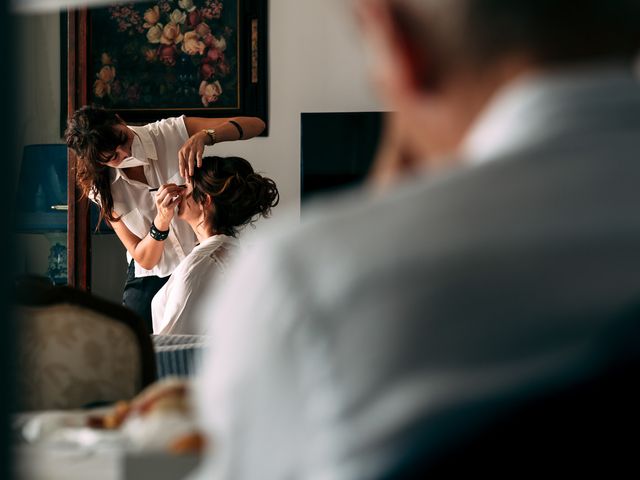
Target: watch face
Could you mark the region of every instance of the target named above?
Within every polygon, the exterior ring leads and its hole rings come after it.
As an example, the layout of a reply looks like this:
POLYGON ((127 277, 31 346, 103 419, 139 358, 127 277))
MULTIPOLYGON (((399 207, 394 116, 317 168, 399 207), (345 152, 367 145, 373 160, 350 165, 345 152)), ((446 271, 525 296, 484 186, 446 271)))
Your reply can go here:
POLYGON ((210 138, 213 145, 215 143, 216 139, 216 135, 215 130, 211 129, 205 129, 205 131, 210 138))

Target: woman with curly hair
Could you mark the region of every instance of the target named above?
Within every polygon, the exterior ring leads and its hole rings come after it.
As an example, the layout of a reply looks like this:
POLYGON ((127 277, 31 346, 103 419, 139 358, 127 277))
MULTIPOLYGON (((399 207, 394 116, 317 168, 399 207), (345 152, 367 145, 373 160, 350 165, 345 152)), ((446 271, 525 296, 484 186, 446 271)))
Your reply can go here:
POLYGON ((261 133, 266 125, 261 119, 252 117, 219 118, 175 117, 140 126, 129 126, 115 113, 98 107, 86 106, 76 111, 69 120, 65 136, 68 147, 77 154, 77 180, 84 193, 101 208, 101 217, 107 220, 126 249, 129 268, 123 295, 123 304, 140 315, 151 331, 151 300, 180 262, 195 247, 196 239, 189 227, 174 221, 174 210, 182 202, 185 179, 193 175, 201 163, 205 145, 251 138, 261 133))
POLYGON ((169 280, 152 300, 153 330, 155 334, 199 334, 204 333, 194 317, 194 309, 203 290, 213 282, 221 282, 238 246, 237 235, 242 227, 253 222, 260 216, 267 217, 280 200, 275 181, 254 172, 250 162, 238 157, 212 157, 203 158, 202 167, 194 171, 178 209, 178 217, 191 227, 199 243, 177 267, 169 280))

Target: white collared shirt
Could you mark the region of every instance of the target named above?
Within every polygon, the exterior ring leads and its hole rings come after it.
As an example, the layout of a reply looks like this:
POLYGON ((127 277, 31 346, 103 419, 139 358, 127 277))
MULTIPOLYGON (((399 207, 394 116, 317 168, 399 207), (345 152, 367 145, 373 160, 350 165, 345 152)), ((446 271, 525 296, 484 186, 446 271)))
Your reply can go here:
POLYGON ((215 285, 222 281, 238 248, 238 242, 235 238, 224 235, 215 235, 208 238, 194 248, 192 252, 180 263, 173 273, 170 279, 154 297, 152 303, 153 330, 155 334, 204 334, 201 323, 196 322, 193 313, 197 308, 202 292, 209 292, 216 289, 215 285))
MULTIPOLYGON (((477 165, 512 154, 530 146, 557 138, 563 138, 568 129, 575 129, 577 124, 586 131, 591 125, 593 115, 597 114, 603 104, 624 101, 630 86, 637 84, 631 68, 615 63, 597 63, 566 68, 553 71, 523 75, 499 91, 472 126, 466 136, 461 149, 461 155, 464 165, 477 165), (570 123, 566 118, 568 104, 576 114, 570 123)), ((625 110, 621 110, 620 115, 625 116, 625 110)), ((621 125, 626 122, 622 116, 621 125)))
POLYGON ((202 425, 214 445, 207 460, 189 480, 222 479, 249 480, 382 478, 412 453, 426 460, 453 439, 463 438, 514 398, 574 381, 583 370, 597 364, 591 350, 620 309, 637 303, 639 289, 640 177, 640 88, 626 72, 595 69, 592 73, 559 72, 505 88, 488 107, 467 143, 468 166, 437 178, 415 177, 377 200, 363 194, 330 201, 308 212, 302 226, 271 225, 277 232, 245 253, 202 311, 202 321, 210 323, 211 346, 205 358, 199 384, 198 402, 202 425))
MULTIPOLYGON (((135 134, 131 154, 142 164, 148 185, 128 178, 122 169, 111 169, 111 191, 114 203, 114 210, 128 229, 135 235, 142 239, 146 236, 156 215, 155 192, 149 192, 149 188, 157 188, 166 183, 184 184, 184 180, 180 175, 178 165, 178 151, 189 137, 184 121, 184 116, 160 120, 143 126, 129 126, 135 134)), ((151 269, 144 269, 135 262, 135 277, 154 276, 165 277, 171 274, 182 260, 189 254, 196 244, 196 238, 191 228, 185 223, 174 218, 171 223, 169 236, 165 241, 164 252, 158 264, 151 269)), ((133 259, 127 251, 127 263, 133 259)))

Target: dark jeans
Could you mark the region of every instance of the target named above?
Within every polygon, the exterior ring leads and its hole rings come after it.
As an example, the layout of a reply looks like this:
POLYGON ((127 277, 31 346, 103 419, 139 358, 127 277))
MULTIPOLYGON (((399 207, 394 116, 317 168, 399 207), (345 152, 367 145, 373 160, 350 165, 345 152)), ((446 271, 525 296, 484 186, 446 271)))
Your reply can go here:
POLYGON ((127 279, 124 287, 123 298, 123 305, 136 313, 143 318, 145 326, 149 333, 153 333, 153 328, 151 310, 151 302, 154 296, 168 280, 169 276, 162 278, 155 276, 135 278, 135 267, 133 259, 128 266, 127 279))

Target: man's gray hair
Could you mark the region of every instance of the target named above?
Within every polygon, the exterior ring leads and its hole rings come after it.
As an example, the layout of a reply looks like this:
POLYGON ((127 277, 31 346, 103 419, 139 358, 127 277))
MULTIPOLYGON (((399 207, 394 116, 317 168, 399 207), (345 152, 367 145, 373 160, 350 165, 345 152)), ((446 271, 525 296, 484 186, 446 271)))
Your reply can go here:
POLYGON ((482 63, 510 52, 525 53, 542 63, 562 63, 576 61, 613 58, 631 58, 640 49, 640 0, 389 0, 395 3, 399 14, 404 11, 406 27, 418 35, 427 35, 430 40, 442 44, 443 53, 482 63))

